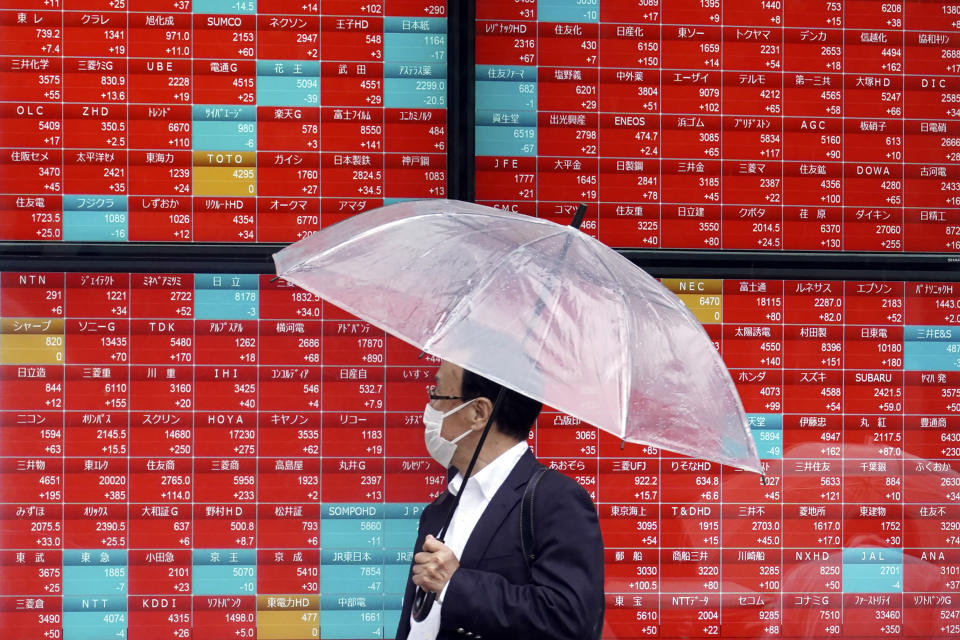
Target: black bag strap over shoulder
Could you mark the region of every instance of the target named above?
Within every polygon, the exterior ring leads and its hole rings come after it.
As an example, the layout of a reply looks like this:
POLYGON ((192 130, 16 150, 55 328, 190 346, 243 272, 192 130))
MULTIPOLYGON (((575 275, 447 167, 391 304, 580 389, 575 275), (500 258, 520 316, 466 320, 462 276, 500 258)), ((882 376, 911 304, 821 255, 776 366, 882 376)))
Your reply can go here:
POLYGON ((542 477, 549 469, 541 465, 534 473, 527 484, 521 501, 520 510, 521 546, 524 558, 528 568, 535 559, 534 532, 534 517, 533 510, 536 487, 542 477))
MULTIPOLYGON (((540 466, 531 477, 526 486, 521 500, 520 509, 521 548, 529 572, 533 562, 536 558, 534 540, 534 502, 536 487, 541 479, 550 469, 545 466, 540 466)), ((599 619, 595 621, 589 637, 592 640, 597 640, 601 638, 603 622, 603 610, 601 607, 599 619)))

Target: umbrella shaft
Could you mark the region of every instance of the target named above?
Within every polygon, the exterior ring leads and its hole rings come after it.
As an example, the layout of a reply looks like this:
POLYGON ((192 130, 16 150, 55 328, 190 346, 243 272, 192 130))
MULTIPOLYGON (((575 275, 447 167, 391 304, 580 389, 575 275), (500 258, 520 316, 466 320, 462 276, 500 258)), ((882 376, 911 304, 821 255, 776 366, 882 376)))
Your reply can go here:
POLYGON ((492 409, 467 468, 463 474, 463 479, 461 483, 459 491, 455 495, 438 535, 436 536, 438 540, 442 542, 467 483, 495 418, 505 393, 505 387, 501 386, 493 405, 492 409))
MULTIPOLYGON (((445 535, 465 488, 493 422, 505 394, 505 388, 501 385, 489 417, 466 470, 463 474, 463 480, 457 493, 448 511, 443 524, 436 537, 442 543, 445 535)), ((418 586, 415 592, 415 596, 412 605, 412 617, 419 622, 425 620, 431 609, 437 594, 425 592, 418 586)))

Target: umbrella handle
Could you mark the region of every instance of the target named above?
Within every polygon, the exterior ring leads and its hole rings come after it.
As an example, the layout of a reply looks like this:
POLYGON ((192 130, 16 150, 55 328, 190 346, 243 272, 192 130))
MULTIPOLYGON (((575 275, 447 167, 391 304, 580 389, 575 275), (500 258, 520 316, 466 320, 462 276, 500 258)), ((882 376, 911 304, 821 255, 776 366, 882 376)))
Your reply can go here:
POLYGON ((428 615, 431 609, 437 594, 425 591, 417 585, 412 606, 411 613, 414 620, 421 623, 428 615))

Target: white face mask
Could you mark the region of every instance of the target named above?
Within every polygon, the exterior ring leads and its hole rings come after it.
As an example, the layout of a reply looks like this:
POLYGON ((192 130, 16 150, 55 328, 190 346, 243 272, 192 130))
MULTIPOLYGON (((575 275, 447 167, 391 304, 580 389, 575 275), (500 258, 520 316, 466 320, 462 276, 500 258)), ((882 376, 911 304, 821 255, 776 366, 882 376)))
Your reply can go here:
POLYGON ((445 413, 436 409, 427 403, 424 410, 423 419, 425 428, 424 433, 425 445, 432 458, 445 468, 449 468, 456 449, 456 444, 472 432, 471 428, 451 441, 444 438, 441 434, 442 425, 445 418, 455 413, 472 402, 470 400, 445 413))

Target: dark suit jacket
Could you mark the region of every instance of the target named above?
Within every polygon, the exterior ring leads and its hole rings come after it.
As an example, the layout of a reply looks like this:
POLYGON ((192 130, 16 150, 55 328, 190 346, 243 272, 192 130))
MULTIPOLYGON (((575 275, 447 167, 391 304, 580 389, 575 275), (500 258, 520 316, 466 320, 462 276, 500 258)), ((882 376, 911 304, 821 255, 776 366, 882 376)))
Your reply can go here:
MULTIPOLYGON (((533 515, 536 558, 529 569, 522 554, 519 511, 521 498, 529 478, 540 465, 529 449, 521 458, 488 505, 470 536, 443 599, 438 639, 589 640, 599 636, 604 606, 603 569, 603 546, 596 509, 588 494, 573 479, 556 472, 545 473, 536 489, 533 515)), ((421 515, 415 552, 420 551, 427 533, 436 535, 453 496, 444 491, 421 515)), ((396 639, 406 640, 410 627, 409 620, 414 591, 411 571, 407 584, 396 639)))

